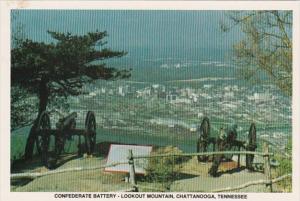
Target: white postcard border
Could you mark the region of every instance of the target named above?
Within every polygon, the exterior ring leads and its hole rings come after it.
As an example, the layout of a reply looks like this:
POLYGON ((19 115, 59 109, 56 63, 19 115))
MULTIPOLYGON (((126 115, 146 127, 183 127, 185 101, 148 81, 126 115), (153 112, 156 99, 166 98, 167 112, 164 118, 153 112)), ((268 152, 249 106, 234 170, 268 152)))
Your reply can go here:
POLYGON ((1 134, 0 147, 0 175, 1 181, 0 186, 1 200, 6 201, 13 201, 20 200, 24 201, 57 200, 60 198, 54 198, 54 193, 32 193, 10 192, 10 113, 10 70, 9 66, 10 60, 10 19, 9 14, 11 9, 87 9, 120 10, 132 9, 139 10, 150 10, 154 9, 165 10, 255 10, 264 10, 268 9, 281 10, 293 10, 294 14, 293 39, 293 108, 293 193, 239 193, 248 195, 248 200, 282 200, 289 201, 300 200, 299 190, 300 188, 300 159, 299 155, 300 151, 300 98, 299 93, 300 87, 300 46, 299 38, 300 36, 300 17, 299 13, 300 7, 300 3, 295 1, 210 1, 166 1, 162 2, 156 1, 28 1, 24 0, 18 1, 8 1, 5 0, 0 2, 0 23, 1 27, 0 38, 0 90, 1 94, 0 99, 1 118, 0 127, 1 134))

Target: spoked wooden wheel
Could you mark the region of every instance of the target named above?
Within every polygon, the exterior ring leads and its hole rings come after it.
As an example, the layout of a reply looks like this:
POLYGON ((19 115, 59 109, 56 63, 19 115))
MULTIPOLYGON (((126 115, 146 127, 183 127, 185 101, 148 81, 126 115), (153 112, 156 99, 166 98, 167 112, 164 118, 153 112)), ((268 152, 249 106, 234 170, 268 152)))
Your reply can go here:
MULTIPOLYGON (((205 117, 202 122, 199 131, 199 137, 197 143, 197 152, 200 153, 207 152, 208 144, 209 146, 208 142, 210 133, 210 123, 208 118, 206 117, 205 117)), ((198 156, 197 158, 199 162, 203 162, 208 160, 208 156, 198 156)))
MULTIPOLYGON (((250 127, 248 137, 248 141, 246 149, 248 151, 255 151, 256 147, 257 149, 256 138, 256 127, 254 123, 252 123, 250 127)), ((247 154, 246 157, 246 168, 251 170, 252 168, 253 170, 253 165, 254 155, 250 154, 247 154)))
POLYGON ((90 155, 94 152, 94 150, 96 142, 96 121, 94 113, 91 111, 90 110, 87 114, 85 124, 85 145, 87 154, 90 155))
POLYGON ((51 127, 49 115, 48 113, 44 111, 41 115, 39 120, 37 130, 38 128, 38 133, 39 133, 37 142, 39 143, 41 159, 43 165, 51 169, 55 166, 57 158, 56 140, 56 136, 51 134, 51 127))
POLYGON ((36 128, 37 132, 37 137, 36 135, 35 143, 38 155, 39 154, 41 154, 42 150, 42 133, 45 133, 46 131, 51 129, 51 126, 49 114, 45 111, 43 111, 40 116, 38 120, 38 123, 36 128))
POLYGON ((42 146, 41 155, 41 160, 43 164, 44 165, 49 168, 51 169, 55 167, 58 157, 57 140, 57 136, 53 135, 52 135, 48 132, 44 132, 43 134, 42 132, 41 148, 42 146))

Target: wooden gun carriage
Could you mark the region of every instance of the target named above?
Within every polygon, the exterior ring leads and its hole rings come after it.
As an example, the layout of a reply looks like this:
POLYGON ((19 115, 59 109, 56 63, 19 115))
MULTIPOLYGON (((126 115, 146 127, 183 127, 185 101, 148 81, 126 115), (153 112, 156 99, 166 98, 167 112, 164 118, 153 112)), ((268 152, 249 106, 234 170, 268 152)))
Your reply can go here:
MULTIPOLYGON (((197 152, 207 152, 209 145, 213 144, 213 151, 229 151, 234 148, 236 148, 240 151, 241 147, 247 151, 255 151, 257 147, 256 138, 256 127, 254 123, 251 124, 250 127, 247 141, 242 141, 237 139, 237 134, 236 130, 230 130, 223 139, 222 136, 216 137, 210 137, 210 122, 208 118, 204 117, 200 126, 199 131, 199 137, 197 143, 197 152)), ((209 172, 212 176, 216 176, 219 165, 223 157, 222 155, 217 155, 212 158, 213 163, 211 168, 209 172)), ((253 165, 254 155, 250 154, 246 154, 246 168, 253 171, 253 165)), ((205 162, 209 160, 208 156, 198 156, 198 162, 205 162)), ((220 129, 220 136, 224 132, 223 128, 220 129)), ((240 164, 240 157, 238 154, 238 167, 240 164)))
POLYGON ((96 140, 96 121, 94 112, 88 111, 86 116, 84 129, 76 129, 76 119, 78 113, 74 112, 59 120, 56 124, 56 129, 52 129, 49 114, 48 112, 44 111, 39 117, 35 131, 36 135, 36 140, 35 142, 38 154, 40 154, 42 163, 49 168, 53 168, 56 164, 61 154, 64 150, 64 147, 67 140, 71 140, 72 136, 78 136, 78 154, 81 154, 81 136, 84 136, 85 152, 90 156, 94 151, 96 140))

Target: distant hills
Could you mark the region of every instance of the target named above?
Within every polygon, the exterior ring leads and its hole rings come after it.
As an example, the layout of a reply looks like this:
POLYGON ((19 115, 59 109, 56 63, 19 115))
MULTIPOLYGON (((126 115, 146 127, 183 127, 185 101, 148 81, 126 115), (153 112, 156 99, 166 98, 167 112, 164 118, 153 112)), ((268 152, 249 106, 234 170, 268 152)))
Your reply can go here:
POLYGON ((109 66, 120 68, 132 68, 132 77, 129 79, 133 81, 152 82, 161 82, 175 80, 181 80, 196 79, 208 77, 236 77, 236 67, 230 59, 231 50, 217 49, 205 49, 171 50, 161 49, 157 51, 146 48, 139 48, 127 52, 129 53, 125 57, 109 60, 105 63, 109 66))

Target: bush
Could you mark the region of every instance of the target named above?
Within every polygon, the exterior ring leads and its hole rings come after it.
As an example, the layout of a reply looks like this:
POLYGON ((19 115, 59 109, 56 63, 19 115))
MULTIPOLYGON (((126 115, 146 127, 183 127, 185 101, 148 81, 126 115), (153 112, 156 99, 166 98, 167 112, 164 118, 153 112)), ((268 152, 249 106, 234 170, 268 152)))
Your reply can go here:
MULTIPOLYGON (((160 183, 162 184, 164 188, 168 189, 172 182, 179 176, 179 172, 182 167, 183 157, 177 156, 172 156, 170 157, 160 157, 150 158, 149 161, 148 166, 146 169, 146 179, 150 182, 155 182, 160 183)), ((168 147, 159 148, 151 153, 153 154, 151 155, 164 154, 178 154, 182 153, 182 151, 176 147, 170 146, 166 146, 168 147)))
MULTIPOLYGON (((286 156, 281 155, 277 154, 279 155, 275 155, 275 159, 279 162, 279 166, 277 167, 275 172, 275 176, 278 177, 282 176, 286 174, 292 173, 292 162, 291 158, 286 156)), ((291 192, 292 188, 292 182, 291 178, 288 178, 284 180, 279 182, 278 181, 278 185, 283 191, 287 192, 291 192)), ((292 139, 290 138, 286 147, 285 153, 290 156, 292 156, 292 139)))

